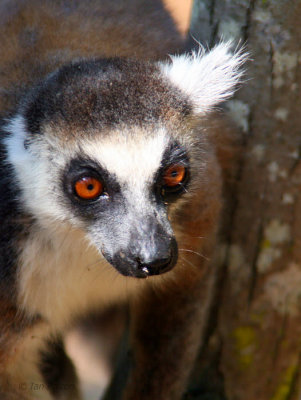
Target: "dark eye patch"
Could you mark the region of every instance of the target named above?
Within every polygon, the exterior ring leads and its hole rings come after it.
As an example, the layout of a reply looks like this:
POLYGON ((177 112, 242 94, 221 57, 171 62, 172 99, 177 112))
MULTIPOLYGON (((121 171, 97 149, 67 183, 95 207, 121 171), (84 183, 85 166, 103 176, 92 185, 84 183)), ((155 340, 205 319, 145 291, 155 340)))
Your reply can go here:
POLYGON ((177 142, 172 142, 165 151, 162 158, 160 167, 155 180, 155 190, 156 196, 159 201, 163 200, 169 202, 174 201, 182 194, 187 191, 190 176, 189 159, 186 149, 177 142), (181 179, 176 183, 176 178, 179 172, 181 175, 181 179), (171 184, 175 177, 175 184, 171 184), (169 175, 169 179, 167 179, 167 174, 169 175))
POLYGON ((112 198, 119 198, 121 190, 120 186, 114 176, 111 174, 97 162, 87 157, 78 156, 72 159, 70 163, 62 173, 62 185, 65 196, 75 207, 75 213, 82 217, 95 218, 112 203, 112 198), (90 199, 84 199, 77 195, 75 188, 76 182, 81 181, 84 177, 89 177, 102 183, 102 189, 100 195, 90 199))

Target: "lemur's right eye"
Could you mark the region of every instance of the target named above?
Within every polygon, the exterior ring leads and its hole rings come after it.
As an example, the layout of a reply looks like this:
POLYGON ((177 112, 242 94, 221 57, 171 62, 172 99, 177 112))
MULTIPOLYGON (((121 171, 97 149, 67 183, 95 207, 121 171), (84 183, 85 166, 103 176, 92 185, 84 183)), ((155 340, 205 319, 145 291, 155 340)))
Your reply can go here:
POLYGON ((95 199, 100 196, 103 192, 103 186, 102 182, 94 177, 88 176, 84 176, 75 182, 74 187, 75 192, 78 197, 85 200, 91 200, 95 199))
POLYGON ((182 184, 185 179, 186 173, 186 169, 183 165, 177 164, 173 164, 166 169, 163 176, 163 181, 165 186, 169 188, 173 188, 177 186, 182 184))

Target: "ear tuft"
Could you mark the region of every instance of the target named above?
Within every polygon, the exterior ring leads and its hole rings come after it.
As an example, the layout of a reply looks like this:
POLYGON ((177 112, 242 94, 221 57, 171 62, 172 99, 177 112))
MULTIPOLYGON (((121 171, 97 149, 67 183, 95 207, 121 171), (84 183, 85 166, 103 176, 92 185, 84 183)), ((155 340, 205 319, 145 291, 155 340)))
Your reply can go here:
POLYGON ((244 72, 241 67, 248 57, 248 54, 244 52, 244 47, 237 51, 231 52, 232 42, 225 42, 217 45, 211 51, 207 52, 201 45, 198 52, 171 57, 171 63, 164 62, 160 64, 161 71, 171 82, 188 95, 194 106, 194 111, 199 114, 204 114, 209 112, 218 104, 226 100, 232 96, 237 88, 237 86, 241 81, 244 72))

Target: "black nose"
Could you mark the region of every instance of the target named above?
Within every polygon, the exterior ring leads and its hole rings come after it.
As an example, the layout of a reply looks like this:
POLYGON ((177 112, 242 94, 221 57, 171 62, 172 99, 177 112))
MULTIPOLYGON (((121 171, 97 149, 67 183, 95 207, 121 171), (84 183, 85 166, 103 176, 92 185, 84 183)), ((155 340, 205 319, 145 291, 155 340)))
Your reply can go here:
POLYGON ((171 251, 169 257, 160 258, 149 262, 143 262, 139 257, 135 260, 137 264, 137 274, 140 275, 141 273, 141 277, 145 277, 154 275, 158 275, 166 272, 172 269, 173 265, 172 261, 173 255, 172 257, 171 251))
POLYGON ((170 238, 165 244, 161 244, 158 248, 156 253, 150 258, 144 259, 142 255, 135 257, 130 257, 130 270, 135 277, 140 278, 145 278, 149 276, 159 275, 167 272, 173 268, 176 263, 177 259, 177 244, 175 238, 170 238))
POLYGON ((135 258, 134 271, 135 276, 139 278, 143 278, 156 275, 162 274, 172 269, 176 263, 177 259, 177 253, 178 253, 176 240, 172 237, 166 238, 164 239, 161 237, 157 244, 156 248, 153 253, 149 254, 145 257, 143 257, 143 253, 139 256, 135 258))
POLYGON ((149 249, 145 252, 137 247, 128 248, 126 251, 120 251, 110 259, 106 257, 109 262, 122 274, 126 276, 130 276, 138 278, 145 278, 151 276, 162 274, 172 269, 175 265, 177 261, 178 252, 176 240, 172 237, 170 238, 165 238, 165 240, 161 239, 157 244, 157 246, 152 247, 152 251, 149 249))

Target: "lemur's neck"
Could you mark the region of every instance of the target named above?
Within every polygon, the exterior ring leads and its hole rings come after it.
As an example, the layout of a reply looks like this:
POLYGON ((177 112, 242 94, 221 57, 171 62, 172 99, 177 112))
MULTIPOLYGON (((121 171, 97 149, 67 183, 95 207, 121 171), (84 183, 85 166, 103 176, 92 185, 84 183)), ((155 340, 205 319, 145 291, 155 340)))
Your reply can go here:
POLYGON ((51 229, 38 229, 34 226, 31 233, 24 242, 23 249, 20 255, 20 262, 18 295, 19 305, 32 315, 37 314, 49 322, 55 330, 61 330, 77 317, 86 312, 116 302, 124 300, 137 286, 138 282, 132 278, 123 277, 110 265, 105 261, 95 248, 88 244, 82 232, 71 227, 51 225, 51 229))

